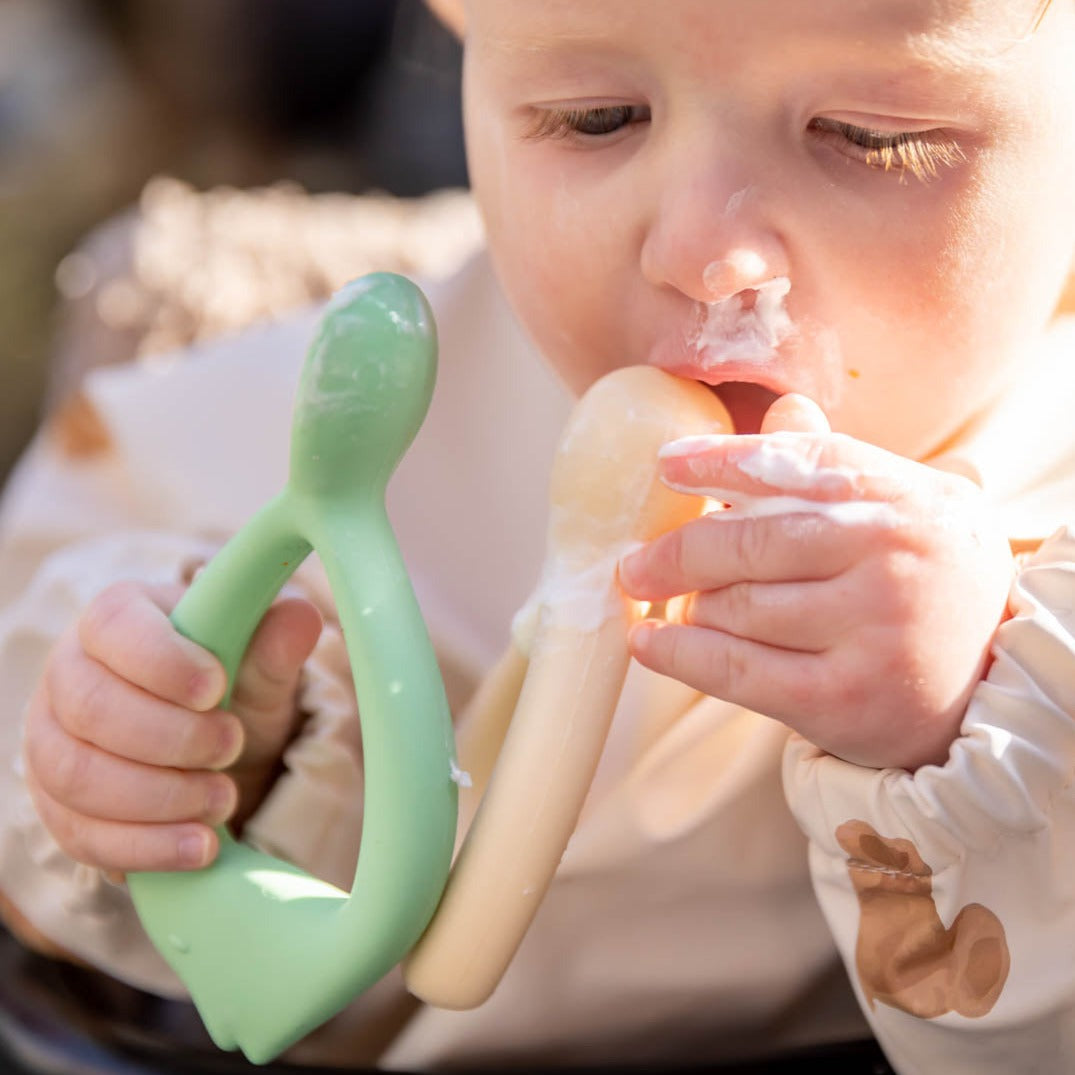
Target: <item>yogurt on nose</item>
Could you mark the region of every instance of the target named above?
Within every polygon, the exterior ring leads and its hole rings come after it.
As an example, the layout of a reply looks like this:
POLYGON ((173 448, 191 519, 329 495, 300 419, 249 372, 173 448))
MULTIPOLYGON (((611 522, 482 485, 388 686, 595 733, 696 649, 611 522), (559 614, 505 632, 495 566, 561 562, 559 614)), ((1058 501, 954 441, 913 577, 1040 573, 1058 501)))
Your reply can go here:
POLYGON ((793 333, 794 325, 786 307, 785 299, 791 288, 790 278, 784 276, 769 280, 752 289, 745 289, 719 301, 704 304, 705 310, 704 319, 695 342, 704 369, 712 369, 727 363, 763 364, 771 360, 780 344, 793 333))

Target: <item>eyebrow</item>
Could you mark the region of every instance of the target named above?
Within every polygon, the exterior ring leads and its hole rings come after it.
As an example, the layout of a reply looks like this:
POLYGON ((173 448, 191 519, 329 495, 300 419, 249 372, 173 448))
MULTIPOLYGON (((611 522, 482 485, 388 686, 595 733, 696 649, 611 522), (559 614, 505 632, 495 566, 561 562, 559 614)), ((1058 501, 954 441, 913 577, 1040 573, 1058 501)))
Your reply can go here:
POLYGON ((509 56, 524 54, 537 54, 561 51, 602 49, 606 51, 611 51, 607 37, 602 34, 581 31, 572 33, 559 31, 554 33, 534 33, 514 38, 491 36, 483 38, 482 45, 509 56))
MULTIPOLYGON (((1053 0, 1035 0, 1032 10, 1028 0, 1026 28, 1009 36, 998 34, 993 46, 980 43, 969 43, 965 39, 973 36, 973 27, 966 30, 949 26, 950 34, 935 26, 907 32, 902 39, 892 39, 890 51, 909 51, 926 66, 988 67, 1011 49, 1027 41, 1037 33, 1050 9, 1053 0)), ((601 52, 612 54, 621 51, 612 46, 603 30, 559 29, 554 31, 537 29, 530 33, 511 38, 492 34, 483 39, 483 45, 508 57, 578 51, 601 52)), ((906 0, 896 0, 890 5, 893 18, 906 17, 906 0)), ((847 28, 849 36, 856 36, 852 27, 847 28)))
POLYGON ((1049 0, 1045 0, 1043 8, 1034 15, 1034 23, 1022 34, 998 35, 990 41, 973 39, 973 34, 947 34, 925 33, 909 36, 904 43, 905 49, 924 65, 938 68, 953 67, 965 72, 986 72, 999 66, 1016 48, 1029 42, 1035 35, 1049 6, 1049 0))

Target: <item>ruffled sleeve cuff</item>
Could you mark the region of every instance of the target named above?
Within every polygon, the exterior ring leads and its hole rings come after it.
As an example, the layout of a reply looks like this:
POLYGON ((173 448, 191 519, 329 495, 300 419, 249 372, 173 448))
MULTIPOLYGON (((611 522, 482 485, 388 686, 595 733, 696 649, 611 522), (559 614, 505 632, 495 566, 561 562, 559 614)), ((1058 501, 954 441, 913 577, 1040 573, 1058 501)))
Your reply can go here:
POLYGON ((1066 528, 1053 535, 1020 570, 1010 593, 1011 618, 998 630, 989 674, 976 690, 946 764, 909 771, 863 769, 823 753, 795 735, 784 752, 784 784, 790 807, 809 840, 811 870, 818 897, 869 1019, 900 1071, 992 1072, 1019 1070, 1071 1070, 1075 1057, 1056 1051, 1075 1018, 1075 874, 1071 869, 1075 846, 1075 532, 1066 528))
POLYGON ((185 996, 185 989, 145 935, 125 887, 108 882, 100 872, 72 861, 58 846, 38 818, 25 783, 22 758, 23 712, 53 643, 97 592, 119 578, 139 577, 151 581, 175 581, 188 561, 204 557, 211 549, 206 544, 146 531, 76 544, 47 558, 27 590, 0 614, 0 693, 5 719, 0 722, 0 800, 4 805, 4 821, 0 829, 0 882, 6 897, 31 926, 60 947, 134 986, 166 996, 185 996))

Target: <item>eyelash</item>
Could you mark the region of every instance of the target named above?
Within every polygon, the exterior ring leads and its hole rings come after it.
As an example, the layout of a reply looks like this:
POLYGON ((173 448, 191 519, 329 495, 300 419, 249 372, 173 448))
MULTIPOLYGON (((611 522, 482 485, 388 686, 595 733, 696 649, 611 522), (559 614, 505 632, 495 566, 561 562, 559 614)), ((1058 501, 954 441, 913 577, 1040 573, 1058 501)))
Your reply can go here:
MULTIPOLYGON (((957 142, 937 131, 885 133, 840 121, 819 117, 810 122, 809 129, 834 144, 839 151, 872 167, 887 172, 896 171, 902 178, 909 174, 923 182, 936 179, 943 169, 954 167, 966 160, 966 155, 957 142)), ((606 137, 633 124, 648 121, 650 113, 646 106, 616 105, 584 108, 542 110, 526 135, 527 139, 564 138, 575 135, 587 140, 606 137)))
POLYGON ((966 160, 966 154, 955 140, 938 130, 887 133, 856 126, 842 121, 818 117, 810 121, 809 128, 824 140, 832 142, 837 150, 872 167, 887 172, 898 172, 902 180, 908 173, 924 183, 937 178, 943 170, 957 166, 966 160))
POLYGON ((585 139, 606 137, 632 124, 648 121, 650 115, 648 107, 632 105, 617 105, 585 108, 553 109, 542 110, 526 134, 527 139, 563 138, 575 135, 585 139), (585 128, 592 124, 592 129, 585 128))

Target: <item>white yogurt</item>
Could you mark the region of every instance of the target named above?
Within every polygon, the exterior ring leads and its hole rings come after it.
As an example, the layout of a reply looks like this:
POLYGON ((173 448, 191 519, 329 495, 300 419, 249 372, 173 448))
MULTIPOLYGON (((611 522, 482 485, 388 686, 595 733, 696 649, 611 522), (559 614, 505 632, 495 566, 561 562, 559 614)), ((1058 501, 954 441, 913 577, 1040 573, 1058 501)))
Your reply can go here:
MULTIPOLYGON (((810 451, 803 451, 802 446, 807 435, 791 432, 779 432, 764 437, 758 447, 735 462, 739 471, 774 491, 753 493, 711 485, 699 486, 665 482, 671 488, 684 493, 705 496, 727 507, 732 517, 757 517, 788 514, 815 514, 844 525, 880 525, 888 527, 899 525, 902 516, 891 503, 868 499, 862 494, 870 476, 844 467, 827 467, 816 464, 820 445, 812 445, 810 451), (813 494, 827 499, 815 499, 795 493, 813 494)), ((718 435, 701 435, 681 438, 664 445, 659 452, 661 458, 686 457, 691 470, 700 476, 707 468, 700 457, 694 466, 690 457, 728 438, 718 435)))
POLYGON ((779 345, 793 333, 794 325, 786 307, 785 300, 792 284, 788 277, 779 277, 767 281, 752 289, 754 303, 748 308, 743 290, 713 303, 705 303, 705 315, 695 343, 704 368, 710 369, 732 362, 762 364, 772 360, 779 345))

